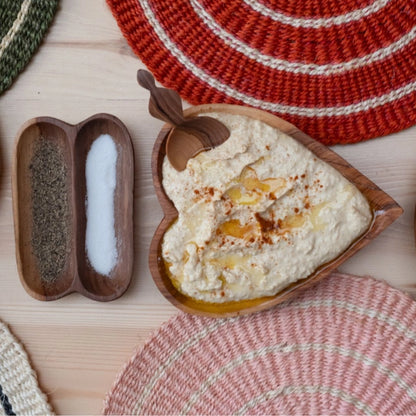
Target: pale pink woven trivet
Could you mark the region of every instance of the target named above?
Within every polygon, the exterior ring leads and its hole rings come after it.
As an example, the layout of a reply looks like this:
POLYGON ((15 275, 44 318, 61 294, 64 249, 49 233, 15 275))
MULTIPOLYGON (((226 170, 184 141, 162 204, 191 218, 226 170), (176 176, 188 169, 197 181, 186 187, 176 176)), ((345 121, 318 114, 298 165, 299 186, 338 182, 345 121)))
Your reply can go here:
POLYGON ((416 414, 416 303, 401 292, 373 279, 339 274, 334 274, 291 301, 268 311, 245 317, 217 320, 182 314, 177 315, 158 330, 144 347, 133 356, 117 379, 106 399, 104 414, 363 414, 416 414))

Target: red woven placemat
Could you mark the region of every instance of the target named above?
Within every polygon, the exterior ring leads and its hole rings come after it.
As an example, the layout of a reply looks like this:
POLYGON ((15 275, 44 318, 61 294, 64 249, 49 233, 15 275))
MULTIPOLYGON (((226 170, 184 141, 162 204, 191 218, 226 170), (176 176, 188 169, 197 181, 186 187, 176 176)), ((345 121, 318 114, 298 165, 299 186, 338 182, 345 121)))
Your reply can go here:
POLYGON ((105 402, 104 414, 299 414, 416 414, 416 303, 401 292, 373 279, 339 274, 334 274, 295 299, 268 311, 249 316, 219 320, 179 314, 158 330, 144 347, 133 356, 117 379, 105 402))
POLYGON ((144 0, 106 0, 131 47, 162 84, 178 91, 183 98, 194 104, 221 102, 251 105, 274 113, 286 119, 313 137, 327 144, 350 143, 395 132, 416 123, 416 0, 144 0))

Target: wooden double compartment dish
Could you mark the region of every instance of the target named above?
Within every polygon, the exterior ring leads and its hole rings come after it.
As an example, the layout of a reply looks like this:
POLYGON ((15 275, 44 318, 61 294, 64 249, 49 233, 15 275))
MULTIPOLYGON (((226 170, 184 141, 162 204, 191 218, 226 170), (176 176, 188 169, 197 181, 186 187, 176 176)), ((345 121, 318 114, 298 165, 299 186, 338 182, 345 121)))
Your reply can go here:
POLYGON ((208 104, 189 108, 185 112, 185 116, 189 117, 208 112, 221 112, 247 116, 261 121, 289 135, 307 148, 319 158, 338 170, 345 178, 355 185, 368 201, 372 212, 373 218, 369 228, 344 251, 333 260, 321 266, 309 276, 292 284, 273 296, 255 299, 216 304, 195 300, 182 294, 176 289, 167 273, 161 250, 164 234, 177 217, 178 212, 166 194, 163 187, 162 167, 165 156, 166 141, 171 126, 165 125, 160 132, 154 146, 152 156, 152 171, 155 190, 164 213, 164 217, 156 231, 151 244, 149 256, 149 266, 154 280, 161 293, 174 305, 185 312, 212 317, 226 317, 252 313, 272 307, 295 296, 298 291, 312 285, 330 274, 330 272, 366 245, 401 215, 403 210, 394 200, 371 181, 333 151, 310 137, 291 124, 269 113, 256 109, 234 105, 218 104, 208 104))
POLYGON ((41 117, 30 120, 23 125, 17 137, 13 165, 12 182, 17 264, 22 284, 29 294, 39 300, 54 300, 77 291, 89 298, 99 301, 110 301, 122 295, 128 287, 131 279, 133 264, 133 204, 134 164, 133 149, 130 136, 126 128, 120 120, 109 114, 97 114, 76 125, 71 125, 52 117, 41 117), (33 233, 34 223, 32 165, 36 144, 40 139, 45 140, 59 148, 65 165, 68 196, 69 240, 68 254, 61 274, 51 281, 42 280, 39 265, 39 261, 34 254, 33 244, 36 237, 33 233), (105 276, 95 271, 88 260, 86 253, 86 175, 85 170, 87 156, 93 142, 102 134, 111 135, 117 150, 116 175, 116 185, 114 193, 114 228, 117 244, 117 263, 109 275, 105 276))

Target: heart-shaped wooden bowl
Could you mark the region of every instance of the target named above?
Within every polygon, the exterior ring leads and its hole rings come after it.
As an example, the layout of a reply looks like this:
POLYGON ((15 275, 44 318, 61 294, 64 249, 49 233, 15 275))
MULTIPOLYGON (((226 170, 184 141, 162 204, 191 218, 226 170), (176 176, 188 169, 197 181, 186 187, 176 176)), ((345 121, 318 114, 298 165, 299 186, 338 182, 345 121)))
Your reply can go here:
POLYGON ((22 284, 27 292, 36 299, 48 301, 57 299, 74 292, 78 292, 89 298, 99 301, 110 301, 122 295, 128 287, 131 279, 133 264, 133 201, 134 167, 133 149, 130 136, 126 128, 120 120, 110 114, 97 114, 76 125, 71 125, 52 117, 41 117, 30 120, 23 125, 17 136, 13 165, 12 182, 17 264, 22 284), (32 186, 30 166, 34 152, 36 140, 42 137, 54 143, 61 148, 67 171, 70 227, 70 250, 64 271, 61 276, 52 282, 42 280, 32 246, 33 213, 32 196, 32 186), (118 255, 117 264, 109 276, 104 276, 96 272, 87 259, 85 247, 86 217, 86 185, 85 168, 87 155, 92 143, 102 134, 109 134, 113 139, 117 147, 116 184, 114 199, 114 223, 118 255))
POLYGON ((161 253, 161 249, 164 233, 178 216, 178 212, 164 191, 162 184, 162 166, 165 155, 165 144, 170 128, 166 124, 160 132, 153 148, 152 161, 152 171, 155 190, 164 213, 164 217, 155 233, 151 244, 149 256, 149 267, 154 280, 161 293, 174 305, 185 312, 212 317, 226 317, 252 313, 272 307, 296 295, 297 291, 302 290, 327 276, 334 269, 366 245, 402 214, 403 210, 393 199, 338 155, 325 146, 314 140, 286 121, 263 111, 246 107, 222 104, 209 104, 189 108, 185 113, 186 116, 194 116, 201 113, 210 112, 221 112, 242 115, 257 119, 286 133, 305 146, 317 156, 332 166, 357 187, 366 197, 371 207, 373 215, 373 220, 368 230, 335 259, 328 263, 323 265, 308 277, 292 284, 274 296, 244 301, 229 302, 222 304, 216 304, 197 301, 182 294, 174 287, 166 271, 161 253))

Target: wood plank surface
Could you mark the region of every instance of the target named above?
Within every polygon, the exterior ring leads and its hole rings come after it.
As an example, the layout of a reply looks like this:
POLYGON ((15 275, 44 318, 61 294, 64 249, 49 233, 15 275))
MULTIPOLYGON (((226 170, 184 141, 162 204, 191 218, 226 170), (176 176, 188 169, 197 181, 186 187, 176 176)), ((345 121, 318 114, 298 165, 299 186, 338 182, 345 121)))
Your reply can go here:
MULTIPOLYGON (((124 363, 164 321, 178 312, 159 293, 150 276, 147 262, 148 250, 152 235, 162 216, 153 188, 150 165, 152 146, 162 123, 150 117, 147 112, 148 92, 136 85, 136 70, 144 66, 132 52, 120 32, 104 0, 61 0, 59 11, 44 43, 27 68, 18 78, 10 89, 0 97, 0 319, 6 322, 23 343, 38 374, 41 386, 48 395, 55 411, 61 414, 100 414, 104 397, 124 363), (15 137, 21 125, 28 119, 39 116, 51 116, 75 124, 100 111, 114 114, 125 123, 133 139, 136 168, 135 175, 134 228, 135 259, 132 285, 124 296, 112 303, 98 303, 76 294, 50 303, 41 302, 29 297, 19 282, 15 257, 11 187, 11 167, 15 137)), ((342 266, 341 271, 363 275, 370 274, 416 296, 416 255, 413 228, 414 209, 416 201, 416 126, 397 134, 355 145, 337 146, 332 148, 394 198, 405 210, 404 215, 369 245, 342 266)))

